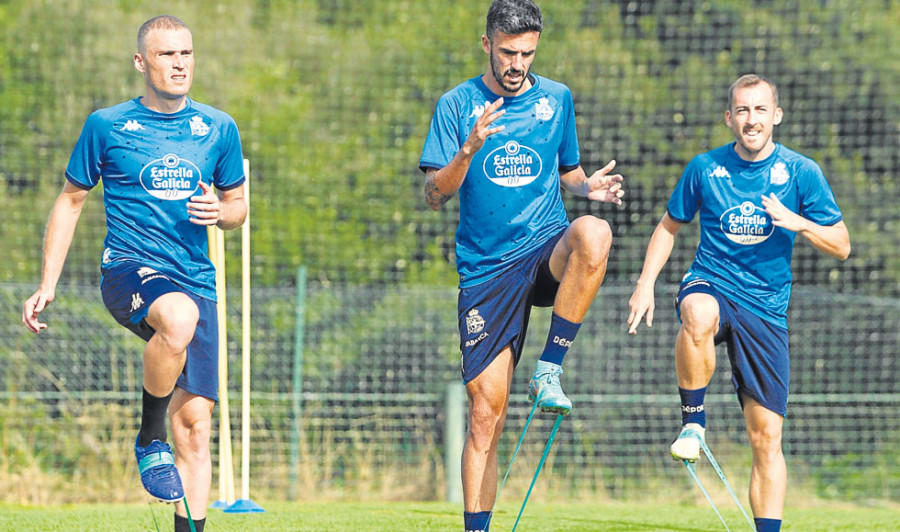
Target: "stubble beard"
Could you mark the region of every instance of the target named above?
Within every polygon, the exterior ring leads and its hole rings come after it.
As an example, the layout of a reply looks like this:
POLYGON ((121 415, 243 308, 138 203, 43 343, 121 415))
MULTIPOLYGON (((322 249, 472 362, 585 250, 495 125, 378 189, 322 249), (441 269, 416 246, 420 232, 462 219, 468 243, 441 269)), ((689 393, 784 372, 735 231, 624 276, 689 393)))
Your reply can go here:
POLYGON ((522 88, 528 76, 528 71, 522 72, 521 81, 516 85, 511 85, 506 82, 504 78, 506 74, 513 72, 511 68, 501 72, 501 66, 495 61, 495 57, 492 52, 490 55, 490 62, 492 74, 497 82, 503 89, 509 93, 516 93, 522 88))
POLYGON ((771 133, 766 136, 764 131, 758 133, 756 138, 757 142, 762 141, 758 144, 759 148, 755 148, 750 145, 744 137, 743 133, 736 138, 738 144, 747 155, 754 158, 763 151, 764 151, 771 141, 771 133))

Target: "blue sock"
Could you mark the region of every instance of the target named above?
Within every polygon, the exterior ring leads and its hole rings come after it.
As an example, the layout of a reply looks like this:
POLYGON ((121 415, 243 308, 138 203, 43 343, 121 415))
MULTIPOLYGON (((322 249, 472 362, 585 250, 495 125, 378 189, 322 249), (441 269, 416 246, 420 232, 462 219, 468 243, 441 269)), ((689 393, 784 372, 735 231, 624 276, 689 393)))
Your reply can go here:
POLYGON ((550 328, 546 344, 543 353, 538 360, 554 363, 558 365, 562 365, 563 360, 568 350, 575 338, 581 325, 580 323, 573 323, 559 316, 554 312, 552 315, 550 328))
POLYGON ((781 528, 782 520, 778 519, 758 518, 754 518, 754 522, 756 526, 757 532, 780 532, 781 528))
POLYGON ((706 424, 706 420, 704 404, 704 400, 707 386, 696 390, 687 390, 679 387, 679 392, 681 397, 682 425, 690 423, 696 423, 705 428, 706 424))
POLYGON ((490 511, 483 511, 475 513, 464 512, 465 532, 488 532, 489 530, 490 511))

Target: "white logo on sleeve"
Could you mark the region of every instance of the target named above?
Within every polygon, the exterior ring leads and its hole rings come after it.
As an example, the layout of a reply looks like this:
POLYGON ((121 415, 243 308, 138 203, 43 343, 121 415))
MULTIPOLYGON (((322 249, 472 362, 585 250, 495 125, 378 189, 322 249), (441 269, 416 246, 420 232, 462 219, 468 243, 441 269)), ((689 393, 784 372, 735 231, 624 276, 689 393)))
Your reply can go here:
POLYGON ((208 134, 211 128, 203 122, 202 117, 198 116, 191 117, 189 124, 191 129, 192 135, 197 136, 204 136, 208 134))
POLYGON ((550 106, 548 98, 540 98, 537 104, 535 104, 535 116, 537 120, 545 121, 549 120, 553 117, 554 113, 554 109, 550 106))
POLYGON ((131 312, 133 312, 140 308, 144 303, 139 293, 133 293, 132 296, 131 308, 131 312))
POLYGON ((785 184, 789 180, 790 176, 786 166, 783 162, 779 162, 774 164, 770 170, 770 180, 771 184, 777 185, 781 185, 785 184))

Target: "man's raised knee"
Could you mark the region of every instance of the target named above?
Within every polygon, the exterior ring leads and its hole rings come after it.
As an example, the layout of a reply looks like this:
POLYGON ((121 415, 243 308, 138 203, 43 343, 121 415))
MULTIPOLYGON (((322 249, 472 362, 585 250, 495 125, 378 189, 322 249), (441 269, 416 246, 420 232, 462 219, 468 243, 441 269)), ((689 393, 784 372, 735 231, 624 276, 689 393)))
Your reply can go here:
POLYGON ((613 237, 610 225, 607 221, 593 216, 583 216, 573 222, 571 228, 571 239, 573 251, 577 252, 583 255, 591 267, 599 268, 607 261, 613 237))
POLYGON ((163 296, 153 303, 147 319, 149 324, 156 330, 156 334, 175 352, 180 352, 184 350, 193 338, 200 317, 198 305, 185 294, 177 293, 171 293, 163 296))
POLYGON ((717 302, 713 297, 706 294, 691 294, 682 301, 680 309, 682 328, 687 337, 696 343, 702 342, 715 334, 719 323, 719 311, 717 302))

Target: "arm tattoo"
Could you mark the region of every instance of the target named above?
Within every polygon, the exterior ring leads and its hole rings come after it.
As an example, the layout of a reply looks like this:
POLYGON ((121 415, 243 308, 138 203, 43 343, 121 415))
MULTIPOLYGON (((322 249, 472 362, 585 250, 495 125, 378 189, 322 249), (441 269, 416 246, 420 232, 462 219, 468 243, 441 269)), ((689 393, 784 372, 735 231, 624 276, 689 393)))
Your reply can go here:
POLYGON ((435 177, 436 173, 430 173, 426 178, 424 189, 425 201, 432 209, 438 209, 450 200, 454 196, 444 194, 439 191, 435 182, 435 177))

